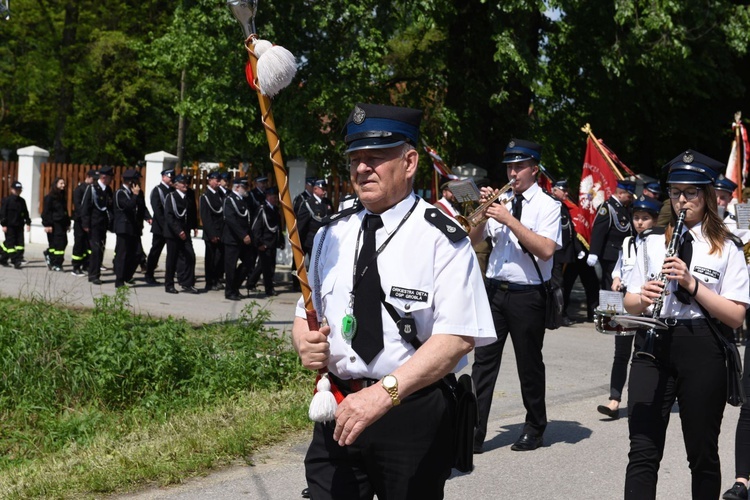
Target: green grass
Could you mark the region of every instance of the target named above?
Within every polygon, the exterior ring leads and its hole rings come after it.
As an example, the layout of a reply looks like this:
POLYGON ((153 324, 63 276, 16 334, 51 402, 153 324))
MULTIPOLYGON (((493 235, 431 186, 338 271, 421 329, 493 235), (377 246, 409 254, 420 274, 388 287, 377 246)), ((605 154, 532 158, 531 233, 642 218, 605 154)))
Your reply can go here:
POLYGON ((182 320, 141 317, 130 313, 127 290, 121 288, 116 295, 99 298, 93 311, 77 311, 39 301, 0 300, 0 498, 78 498, 131 489, 148 482, 168 484, 241 458, 247 460, 257 448, 277 441, 289 433, 310 427, 305 414, 312 386, 312 375, 302 368, 286 337, 263 327, 269 313, 250 303, 238 321, 194 327, 182 320))

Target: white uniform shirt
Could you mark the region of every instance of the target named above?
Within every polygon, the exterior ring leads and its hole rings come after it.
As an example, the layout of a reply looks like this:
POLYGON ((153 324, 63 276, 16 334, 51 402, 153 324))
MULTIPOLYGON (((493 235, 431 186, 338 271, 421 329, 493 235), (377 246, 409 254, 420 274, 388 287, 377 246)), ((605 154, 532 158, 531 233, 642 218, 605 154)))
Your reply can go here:
MULTIPOLYGON (((524 253, 519 244, 518 239, 508 227, 492 219, 488 219, 485 228, 484 237, 491 237, 493 246, 488 262, 486 274, 488 278, 520 284, 540 284, 540 279, 532 260, 536 259, 544 282, 551 278, 554 258, 545 261, 538 259, 531 254, 524 253)), ((562 248, 561 221, 561 213, 560 202, 545 194, 536 183, 523 192, 521 223, 535 233, 550 239, 556 243, 556 250, 562 248)), ((507 203, 506 207, 511 212, 511 204, 507 203)))
POLYGON ((627 236, 624 241, 614 268, 611 274, 612 279, 619 278, 622 284, 627 286, 628 280, 638 257, 642 246, 643 246, 645 239, 638 236, 635 237, 627 236), (634 243, 631 242, 635 239, 634 243))
MULTIPOLYGON (((433 334, 449 334, 474 337, 476 347, 495 342, 496 337, 488 300, 478 263, 468 237, 454 243, 436 227, 425 220, 425 210, 433 207, 421 199, 410 216, 378 257, 378 270, 386 301, 392 305, 401 317, 410 312, 416 323, 419 340, 423 343, 433 334)), ((393 319, 381 305, 381 313, 384 332, 384 349, 367 365, 341 335, 342 320, 347 313, 352 289, 357 239, 366 211, 362 211, 341 219, 321 229, 316 235, 310 267, 310 283, 319 320, 325 317, 331 329, 329 336, 330 350, 328 369, 341 379, 360 378, 378 379, 392 372, 407 361, 415 352, 413 346, 403 340, 393 319)), ((394 232, 417 199, 414 193, 381 215, 384 226, 376 232, 376 249, 394 232)), ((304 303, 300 298, 295 315, 305 318, 304 303)), ((465 356, 456 367, 455 372, 468 363, 465 356)), ((360 237, 358 252, 362 250, 363 237, 360 237)))
MULTIPOLYGON (((710 245, 702 233, 702 223, 697 223, 691 230, 693 237, 693 253, 690 266, 690 272, 701 284, 727 299, 743 303, 747 306, 750 302, 750 282, 743 253, 732 241, 726 239, 721 255, 717 253, 709 255, 710 245)), ((664 235, 652 234, 646 238, 646 243, 640 250, 645 258, 639 258, 628 282, 628 292, 639 294, 644 283, 656 279, 660 273, 665 258, 667 242, 664 235)), ((665 318, 691 319, 705 317, 694 299, 688 304, 683 304, 676 298, 674 293, 678 285, 676 281, 669 281, 667 285, 668 294, 665 298, 660 317, 665 318)), ((683 234, 689 229, 685 228, 683 234)))

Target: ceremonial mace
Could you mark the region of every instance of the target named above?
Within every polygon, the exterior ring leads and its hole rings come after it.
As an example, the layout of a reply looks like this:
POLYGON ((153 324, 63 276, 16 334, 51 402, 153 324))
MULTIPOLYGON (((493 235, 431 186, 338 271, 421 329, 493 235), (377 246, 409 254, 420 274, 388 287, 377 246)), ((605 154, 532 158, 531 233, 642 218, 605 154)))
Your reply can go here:
MULTIPOLYGON (((258 4, 258 0, 227 0, 227 6, 240 24, 246 38, 245 45, 249 58, 246 67, 246 77, 249 85, 256 91, 260 106, 262 123, 265 129, 276 181, 280 191, 280 200, 296 265, 296 274, 301 286, 305 306, 307 323, 311 331, 320 329, 316 311, 312 302, 312 291, 308 282, 296 221, 289 192, 288 179, 281 152, 279 135, 277 134, 271 106, 271 97, 290 84, 296 72, 296 63, 293 55, 287 50, 257 37, 254 20, 258 4)), ((319 422, 334 420, 337 403, 326 368, 321 368, 317 385, 317 390, 310 405, 309 416, 311 420, 319 422)))

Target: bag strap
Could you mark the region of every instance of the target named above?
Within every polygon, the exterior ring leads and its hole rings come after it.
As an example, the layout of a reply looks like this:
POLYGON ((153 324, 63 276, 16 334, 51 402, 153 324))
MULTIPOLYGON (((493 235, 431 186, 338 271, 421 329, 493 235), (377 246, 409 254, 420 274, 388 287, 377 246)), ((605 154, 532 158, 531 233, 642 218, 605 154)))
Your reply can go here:
MULTIPOLYGON (((402 319, 401 317, 395 309, 393 305, 385 301, 385 294, 381 288, 380 299, 382 304, 397 326, 402 319)), ((413 346, 416 351, 422 346, 422 342, 417 338, 415 333, 413 338, 408 342, 413 346)), ((401 335, 401 330, 399 327, 399 332, 401 335)))

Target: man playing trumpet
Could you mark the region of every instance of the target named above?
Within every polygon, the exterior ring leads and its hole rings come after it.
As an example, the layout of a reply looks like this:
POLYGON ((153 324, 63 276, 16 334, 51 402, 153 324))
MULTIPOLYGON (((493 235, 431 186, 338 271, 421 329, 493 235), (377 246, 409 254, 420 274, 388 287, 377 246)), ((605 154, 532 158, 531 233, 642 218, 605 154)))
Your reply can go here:
MULTIPOLYGON (((508 179, 512 179, 513 199, 510 204, 496 203, 490 204, 485 211, 488 220, 477 225, 470 232, 473 245, 487 237, 491 238, 493 247, 487 269, 487 290, 498 340, 490 345, 476 348, 472 376, 476 386, 479 420, 474 443, 475 453, 481 453, 486 433, 493 391, 500 366, 503 348, 509 332, 513 342, 524 405, 527 412, 523 432, 511 449, 515 451, 535 450, 543 444, 542 438, 547 422, 545 400, 545 369, 542 352, 545 329, 546 293, 543 284, 551 279, 554 252, 561 247, 560 203, 542 191, 537 182, 542 146, 529 141, 512 139, 505 150, 503 162, 506 166, 508 179)), ((482 188, 482 202, 495 194, 491 188, 482 188)))

